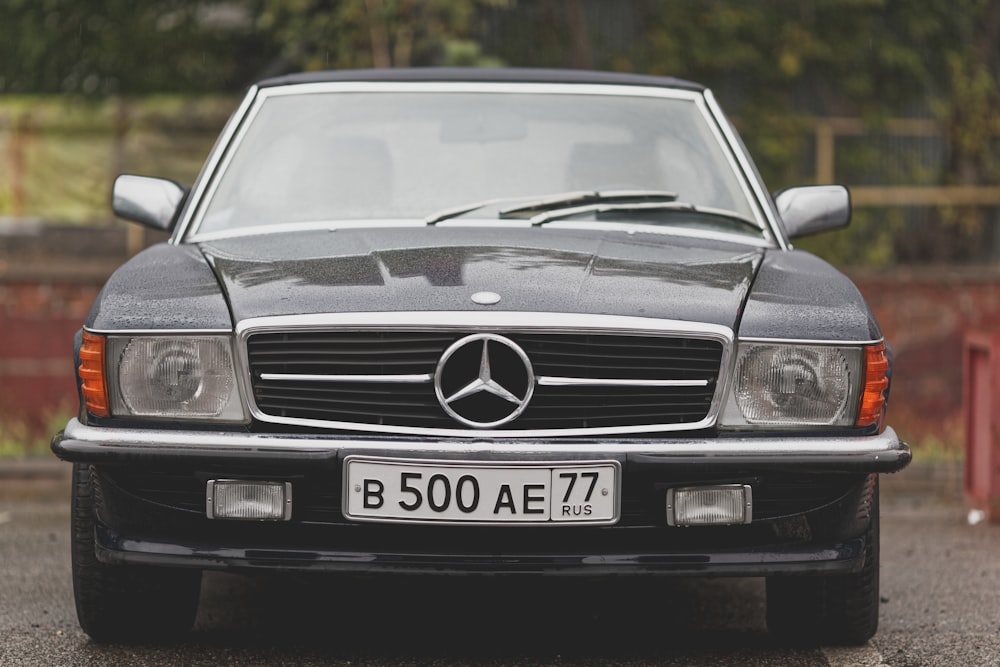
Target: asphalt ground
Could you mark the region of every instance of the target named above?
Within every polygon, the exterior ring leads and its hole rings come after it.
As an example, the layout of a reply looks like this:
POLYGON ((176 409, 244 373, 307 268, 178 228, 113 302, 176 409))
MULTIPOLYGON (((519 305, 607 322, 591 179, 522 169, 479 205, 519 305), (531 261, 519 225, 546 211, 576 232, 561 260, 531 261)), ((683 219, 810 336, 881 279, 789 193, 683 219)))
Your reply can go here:
POLYGON ((1000 523, 970 523, 962 494, 961 466, 914 464, 901 474, 882 477, 882 598, 880 630, 865 647, 802 649, 775 644, 763 623, 764 595, 762 579, 669 579, 646 584, 613 582, 583 590, 571 585, 506 584, 495 581, 448 584, 414 581, 388 587, 364 579, 349 582, 290 577, 245 577, 216 572, 205 575, 196 629, 188 640, 170 646, 103 646, 91 643, 76 624, 69 573, 69 465, 50 460, 0 464, 0 665, 276 665, 797 665, 871 666, 1000 665, 1000 523))

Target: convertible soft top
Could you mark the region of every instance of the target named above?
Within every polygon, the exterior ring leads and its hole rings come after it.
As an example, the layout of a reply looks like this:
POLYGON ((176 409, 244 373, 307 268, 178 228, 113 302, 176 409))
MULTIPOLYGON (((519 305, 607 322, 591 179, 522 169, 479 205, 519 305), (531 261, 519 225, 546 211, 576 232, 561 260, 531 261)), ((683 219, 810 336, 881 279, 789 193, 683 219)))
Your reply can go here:
POLYGON ((460 82, 556 83, 630 85, 639 86, 676 88, 697 91, 706 89, 703 85, 677 78, 625 73, 533 68, 461 68, 420 67, 408 68, 321 71, 293 74, 268 79, 258 82, 259 88, 308 83, 374 81, 409 82, 429 82, 433 81, 460 82))

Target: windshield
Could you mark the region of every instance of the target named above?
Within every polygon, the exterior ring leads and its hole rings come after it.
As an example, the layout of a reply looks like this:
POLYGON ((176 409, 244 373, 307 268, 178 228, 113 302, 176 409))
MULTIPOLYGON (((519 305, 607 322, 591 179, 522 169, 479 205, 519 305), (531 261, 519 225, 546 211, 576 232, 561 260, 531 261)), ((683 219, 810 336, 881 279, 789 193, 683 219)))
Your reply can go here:
MULTIPOLYGON (((739 179, 693 95, 677 98, 594 94, 446 92, 313 92, 309 94, 276 94, 265 97, 212 190, 197 233, 209 234, 256 226, 319 222, 331 224, 425 219, 436 212, 480 201, 531 199, 562 192, 631 190, 667 191, 689 205, 728 211, 752 220, 756 218, 739 179)), ((471 209, 465 217, 498 217, 496 212, 471 209)))

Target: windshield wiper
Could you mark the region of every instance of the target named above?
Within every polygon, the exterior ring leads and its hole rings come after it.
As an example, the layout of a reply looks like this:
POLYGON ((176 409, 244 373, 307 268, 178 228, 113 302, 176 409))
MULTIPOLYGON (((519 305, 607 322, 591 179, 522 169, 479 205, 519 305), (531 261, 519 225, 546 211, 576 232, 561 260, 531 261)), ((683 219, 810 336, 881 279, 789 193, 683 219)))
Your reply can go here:
POLYGON ((524 199, 527 197, 518 197, 514 198, 499 198, 484 200, 472 203, 460 205, 436 211, 430 214, 423 219, 425 224, 432 226, 442 221, 453 218, 478 209, 507 202, 524 199))
MULTIPOLYGON (((499 218, 530 219, 534 214, 555 209, 562 210, 587 204, 622 202, 638 203, 647 202, 672 202, 679 196, 674 192, 651 190, 627 190, 597 191, 583 190, 541 196, 519 205, 499 210, 499 218)), ((439 222, 453 218, 478 209, 500 204, 528 199, 528 196, 493 199, 486 200, 444 209, 433 213, 424 218, 425 224, 432 226, 439 222)))
POLYGON ((534 226, 540 226, 550 222, 589 213, 597 214, 611 212, 667 212, 671 211, 686 212, 692 212, 702 215, 723 219, 744 226, 748 226, 759 232, 764 231, 757 223, 735 212, 726 210, 700 206, 685 202, 665 201, 661 202, 614 203, 597 203, 546 211, 537 214, 527 219, 534 226))
POLYGON ((530 219, 547 211, 565 210, 576 207, 620 204, 662 203, 673 202, 678 198, 677 193, 667 191, 647 190, 614 190, 610 191, 588 191, 570 192, 538 199, 521 205, 499 210, 500 218, 521 218, 530 219))

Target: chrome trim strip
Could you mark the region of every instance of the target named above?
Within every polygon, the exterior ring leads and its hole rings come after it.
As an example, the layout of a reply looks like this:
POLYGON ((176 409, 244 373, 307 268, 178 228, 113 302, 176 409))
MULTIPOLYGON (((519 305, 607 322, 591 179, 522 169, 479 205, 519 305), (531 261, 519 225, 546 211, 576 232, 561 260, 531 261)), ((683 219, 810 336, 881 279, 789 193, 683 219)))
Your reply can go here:
POLYGON ((387 311, 383 312, 353 312, 273 316, 245 319, 236 325, 236 336, 244 341, 250 334, 290 330, 324 330, 333 329, 363 331, 380 329, 426 331, 449 330, 497 330, 552 333, 595 333, 649 335, 685 335, 698 338, 717 339, 728 345, 735 339, 730 327, 716 324, 667 319, 582 313, 498 311, 387 311))
POLYGON ((564 461, 567 454, 595 455, 626 454, 645 454, 664 458, 702 456, 716 461, 730 457, 751 456, 779 460, 791 456, 836 457, 891 454, 905 449, 892 428, 888 426, 882 434, 860 437, 838 436, 804 438, 793 431, 784 437, 692 438, 666 438, 638 442, 610 441, 506 440, 502 443, 472 438, 404 440, 397 439, 334 437, 327 435, 277 435, 211 431, 106 428, 84 425, 73 417, 65 428, 63 440, 71 440, 113 450, 119 448, 148 449, 152 451, 181 453, 196 450, 241 450, 261 452, 316 452, 335 453, 343 450, 377 452, 386 455, 397 453, 404 456, 415 453, 474 454, 504 453, 530 456, 535 461, 541 456, 554 456, 564 461))
POLYGON ((203 195, 210 181, 215 181, 215 173, 220 161, 225 154, 237 130, 241 125, 249 109, 259 90, 256 85, 251 85, 241 102, 225 125, 208 157, 206 162, 195 182, 193 191, 189 194, 188 201, 193 202, 193 206, 185 206, 184 217, 179 220, 170 242, 176 244, 182 242, 189 228, 204 206, 205 200, 203 195))
POLYGON ((252 105, 245 109, 243 118, 238 129, 227 144, 221 151, 211 178, 197 201, 197 210, 193 214, 191 224, 192 232, 189 241, 199 242, 198 232, 203 221, 205 211, 210 205, 220 184, 221 175, 227 172, 236 152, 243 141, 256 116, 260 113, 264 99, 269 96, 266 89, 257 93, 252 105))
POLYGON ((147 336, 160 335, 169 336, 178 335, 201 336, 233 336, 233 329, 117 329, 113 330, 107 329, 99 329, 83 327, 84 331, 95 334, 111 336, 147 336))
POLYGON ((731 372, 734 333, 727 327, 713 324, 638 317, 566 313, 445 311, 420 312, 373 312, 278 316, 246 319, 237 325, 238 380, 253 417, 261 422, 300 426, 309 426, 368 433, 489 439, 508 438, 559 437, 652 433, 697 430, 714 426, 723 405, 731 372), (247 346, 248 337, 256 333, 293 331, 345 331, 385 330, 448 331, 499 333, 520 332, 618 334, 645 336, 682 336, 719 341, 723 348, 716 388, 706 417, 698 422, 591 428, 502 430, 495 429, 407 427, 282 417, 262 413, 254 399, 247 346))
POLYGON ((325 428, 349 431, 387 435, 409 435, 413 436, 475 438, 486 440, 574 437, 584 437, 602 435, 621 435, 654 434, 700 430, 714 426, 719 410, 714 399, 709 416, 697 422, 678 424, 658 424, 631 426, 553 429, 530 429, 512 430, 460 428, 442 428, 391 426, 374 424, 279 417, 260 412, 255 403, 251 406, 252 415, 258 420, 269 423, 318 428, 325 428))
POLYGON ((770 195, 756 176, 757 172, 753 167, 750 156, 743 149, 742 144, 728 118, 709 89, 704 89, 703 98, 710 115, 723 135, 732 155, 737 159, 743 176, 740 180, 744 185, 749 184, 762 214, 771 237, 783 251, 790 249, 790 245, 787 241, 774 215, 773 208, 766 203, 770 200, 770 195))
MULTIPOLYGON (((761 248, 775 248, 774 242, 763 236, 756 237, 727 232, 707 230, 691 230, 676 226, 657 224, 625 223, 613 221, 578 221, 568 220, 552 220, 544 225, 544 229, 598 230, 621 231, 627 234, 654 234, 687 238, 720 241, 761 248)), ((469 224, 463 226, 481 226, 487 222, 469 220, 469 224)), ((453 220, 441 222, 438 226, 458 226, 453 220)), ((497 221, 487 221, 493 223, 497 221)))
MULTIPOLYGON (((617 231, 631 235, 638 233, 720 241, 762 248, 774 248, 775 243, 762 235, 758 237, 722 231, 686 229, 682 227, 655 223, 628 223, 613 221, 557 219, 548 222, 543 226, 548 229, 592 230, 617 231)), ((334 232, 338 230, 358 229, 426 227, 422 220, 399 219, 365 221, 325 221, 251 227, 192 235, 188 241, 201 243, 227 239, 293 233, 307 231, 325 231, 334 232)), ((513 228, 532 228, 529 220, 466 217, 457 219, 449 219, 436 223, 436 227, 513 228)))
POLYGON ((433 380, 433 376, 429 374, 390 375, 328 375, 304 374, 262 373, 260 377, 264 380, 313 382, 334 382, 387 383, 418 384, 430 384, 433 380))
POLYGON ((770 210, 759 197, 759 193, 763 191, 763 185, 756 177, 756 171, 747 169, 747 156, 738 148, 742 145, 739 141, 734 142, 732 134, 734 130, 724 122, 727 117, 716 102, 710 90, 706 88, 694 102, 702 113, 710 130, 725 154, 725 158, 737 180, 742 193, 753 209, 754 218, 764 237, 772 244, 782 248, 782 237, 775 235, 775 230, 766 213, 770 210))
POLYGON ((589 95, 610 95, 622 97, 647 97, 694 101, 702 97, 701 91, 661 86, 649 86, 609 83, 538 82, 456 81, 331 81, 291 84, 262 88, 258 97, 264 99, 269 97, 338 92, 408 92, 457 93, 555 93, 589 95))
POLYGON ((265 225, 216 231, 202 234, 193 234, 189 240, 201 243, 250 236, 259 236, 314 231, 327 231, 332 232, 342 229, 368 229, 388 227, 392 228, 401 227, 426 227, 422 220, 405 219, 353 220, 323 220, 293 223, 265 225))
POLYGON ((737 341, 737 345, 743 343, 768 344, 807 345, 826 346, 864 346, 877 345, 884 342, 884 338, 869 340, 859 340, 855 341, 845 340, 835 340, 831 339, 827 340, 800 339, 780 338, 751 337, 740 337, 737 341))
POLYGON ((541 376, 536 380, 540 386, 547 386, 562 387, 566 386, 649 387, 704 387, 709 385, 710 380, 673 380, 611 379, 541 376))
MULTIPOLYGON (((395 375, 323 375, 301 374, 261 373, 261 380, 313 382, 328 382, 332 383, 343 382, 421 384, 433 383, 433 376, 429 374, 395 375)), ((537 378, 537 385, 558 387, 569 386, 669 387, 707 387, 710 380, 641 380, 562 377, 542 376, 537 378)))

